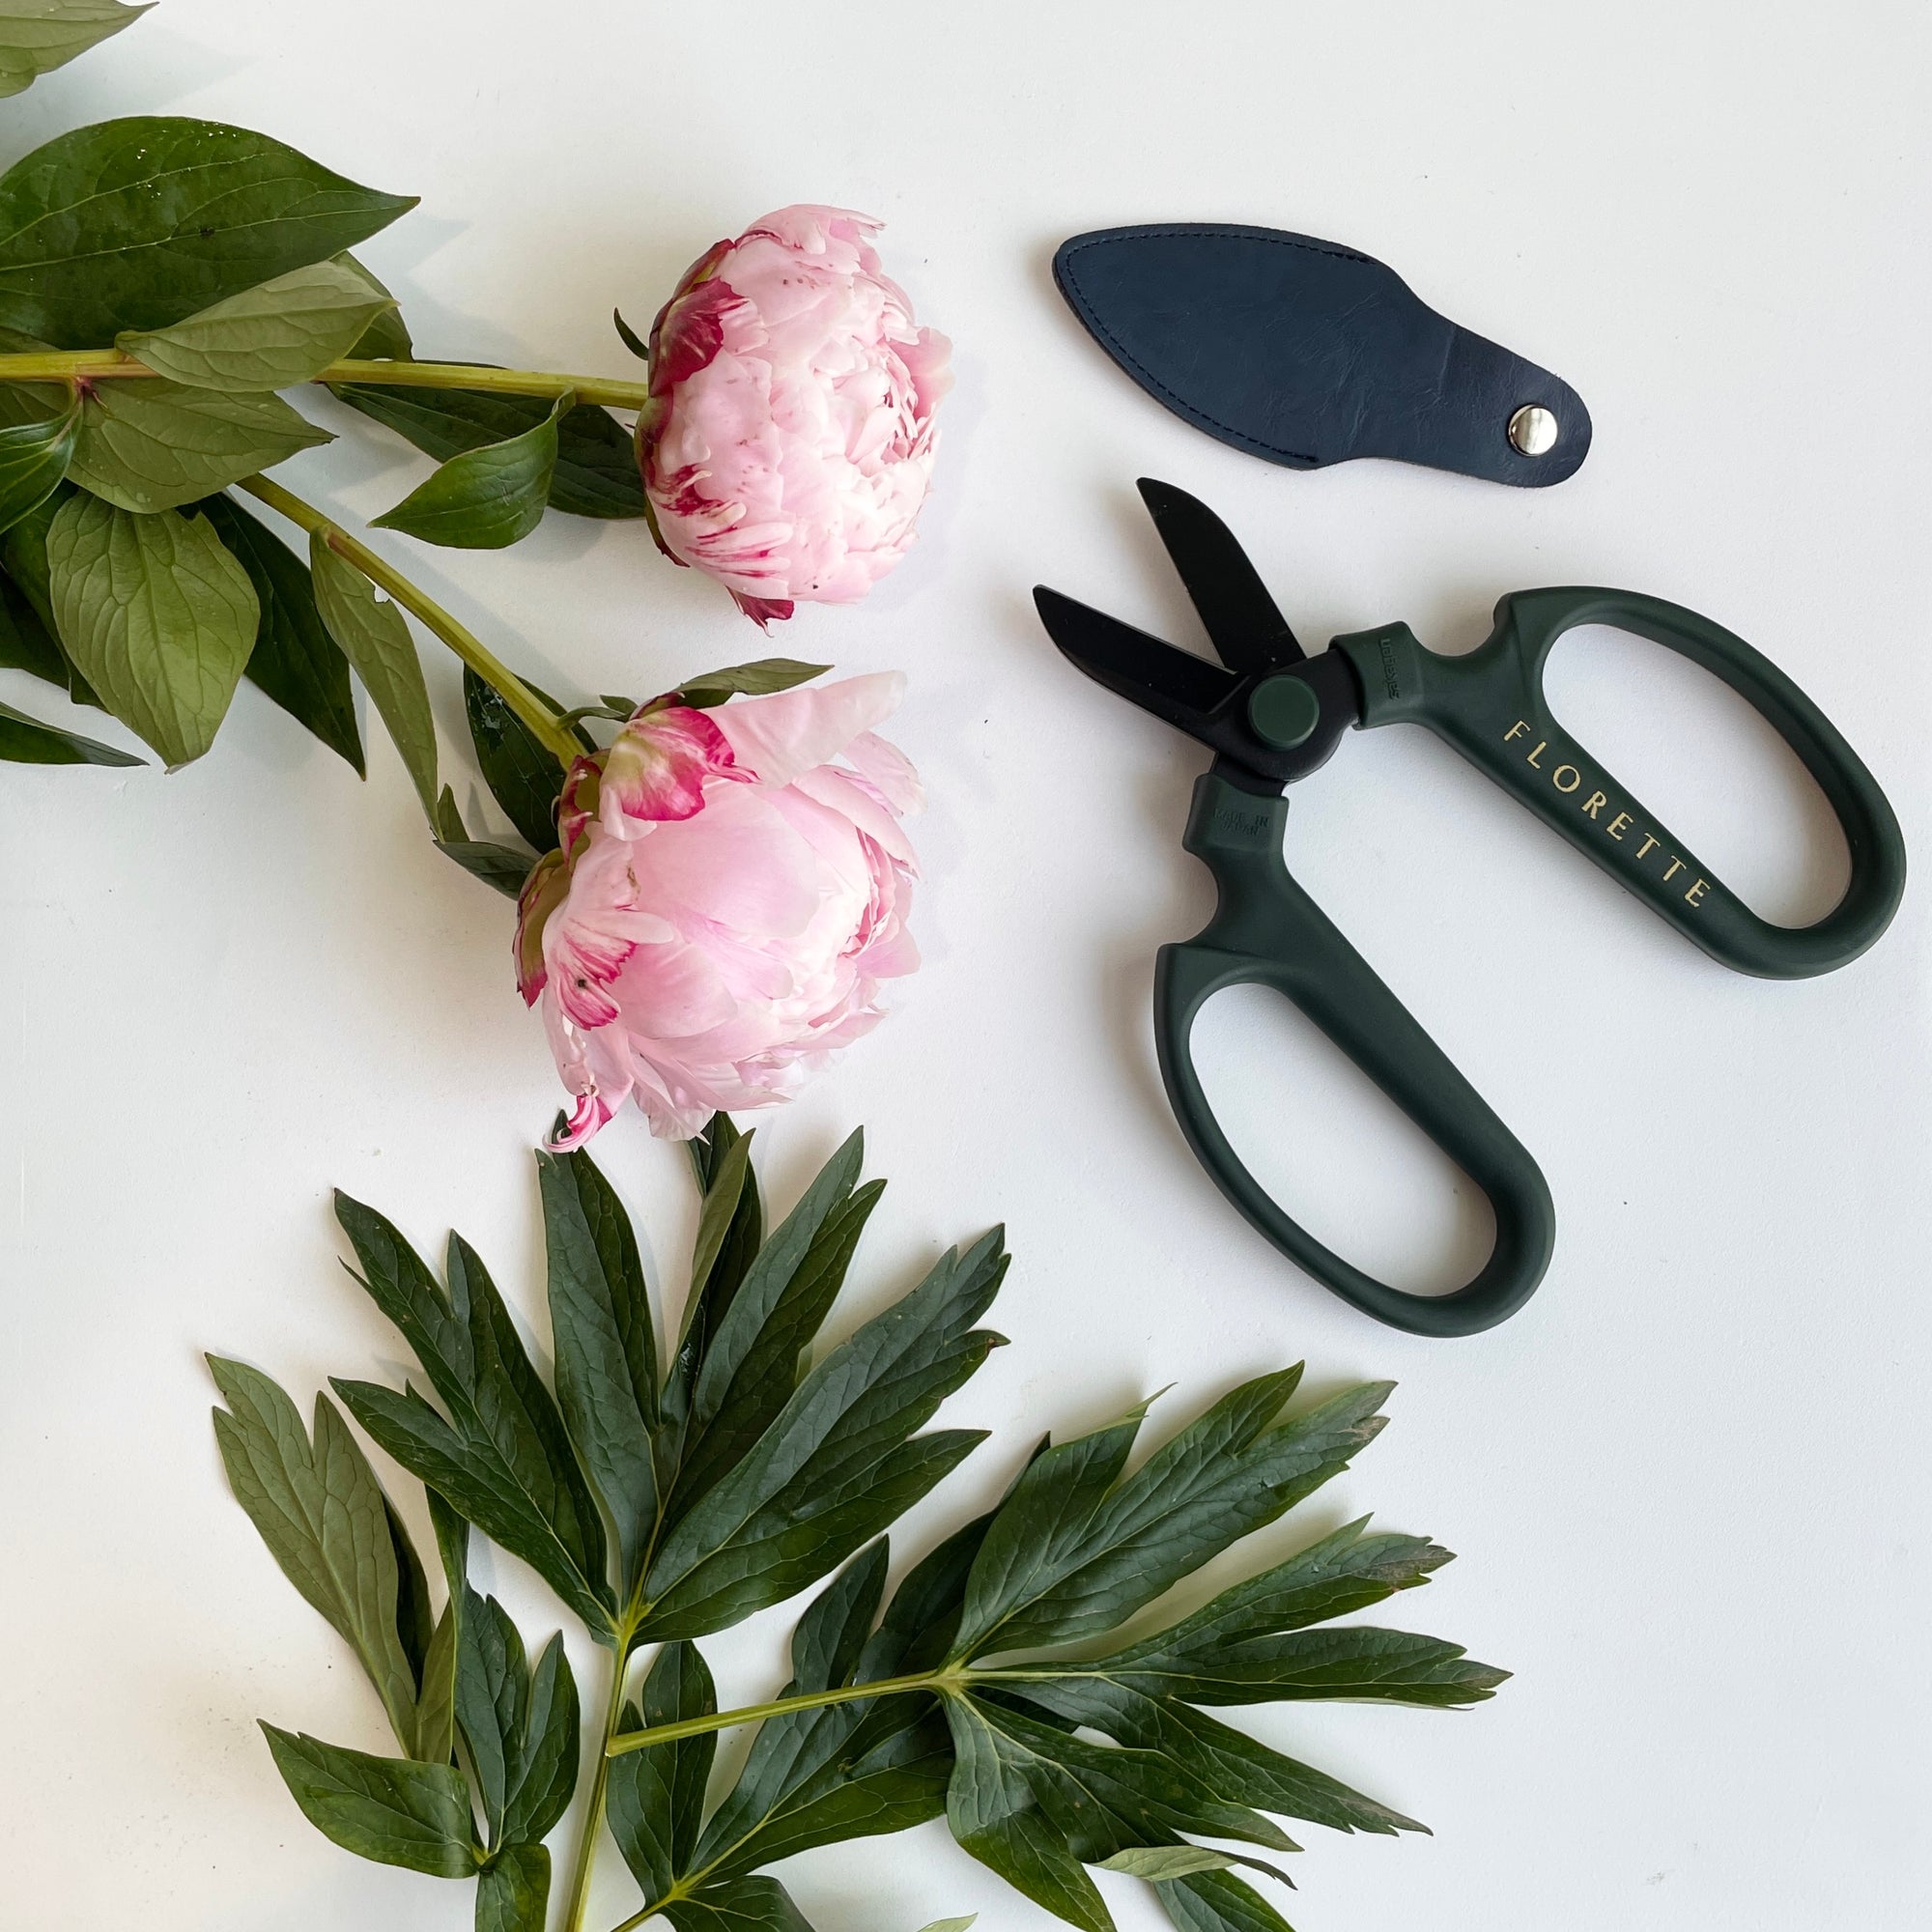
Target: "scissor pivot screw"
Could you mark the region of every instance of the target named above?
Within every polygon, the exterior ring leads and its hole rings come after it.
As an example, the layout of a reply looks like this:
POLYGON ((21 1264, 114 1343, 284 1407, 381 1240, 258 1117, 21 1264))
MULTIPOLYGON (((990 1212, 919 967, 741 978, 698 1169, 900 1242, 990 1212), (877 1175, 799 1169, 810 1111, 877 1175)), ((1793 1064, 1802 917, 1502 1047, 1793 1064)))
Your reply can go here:
POLYGON ((1300 678, 1285 674, 1264 678, 1251 693, 1247 707, 1249 723, 1258 735, 1269 745, 1286 750, 1299 746, 1313 734, 1321 721, 1321 702, 1317 694, 1300 678))
POLYGON ((1507 434, 1512 446, 1521 455, 1535 457, 1548 453, 1556 443, 1560 426, 1553 412, 1539 405, 1524 405, 1517 410, 1509 419, 1507 434))

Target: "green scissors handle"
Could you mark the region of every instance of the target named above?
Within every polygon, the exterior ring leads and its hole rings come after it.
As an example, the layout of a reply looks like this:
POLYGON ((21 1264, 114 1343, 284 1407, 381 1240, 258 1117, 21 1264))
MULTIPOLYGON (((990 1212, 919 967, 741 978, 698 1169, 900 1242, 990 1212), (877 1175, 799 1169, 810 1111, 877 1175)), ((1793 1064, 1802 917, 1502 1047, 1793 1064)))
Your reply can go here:
MULTIPOLYGON (((1741 639, 1691 611, 1640 594, 1585 587, 1516 592, 1499 601, 1492 637, 1463 658, 1428 652, 1403 623, 1334 639, 1332 648, 1353 668, 1355 721, 1364 726, 1402 722, 1428 726, 1722 964, 1759 977, 1797 978, 1828 972, 1858 957, 1883 933, 1902 895, 1906 855, 1896 819, 1871 774, 1814 704, 1779 670, 1741 639), (1809 927, 1779 927, 1756 916, 1550 716, 1542 680, 1550 646, 1568 628, 1604 623, 1653 639, 1703 665, 1747 698, 1789 743, 1833 807, 1851 853, 1851 880, 1837 907, 1809 927)), ((1183 845, 1209 867, 1219 892, 1215 916, 1195 939, 1160 950, 1155 983, 1155 1039, 1169 1100, 1195 1153, 1224 1194, 1265 1237, 1340 1296, 1384 1322, 1423 1335, 1473 1334, 1509 1317, 1536 1289, 1552 1255, 1554 1225, 1550 1193, 1533 1158, 1290 874, 1281 855, 1288 801, 1232 782, 1225 759, 1198 781, 1183 845), (1285 1213, 1243 1165, 1215 1120, 1191 1059, 1190 1036, 1201 1008, 1216 991, 1253 982, 1284 994, 1385 1092, 1490 1197, 1497 1232, 1489 1262, 1463 1289, 1438 1297, 1402 1292, 1355 1268, 1285 1213)), ((1316 657, 1279 676, 1332 688, 1335 675, 1316 657)))
POLYGON ((1550 1192, 1535 1161, 1385 984, 1288 872, 1281 853, 1289 801, 1255 796, 1210 771, 1197 781, 1183 844, 1209 867, 1219 894, 1215 916, 1194 940, 1162 947, 1157 956, 1153 1013, 1159 1065, 1172 1108, 1196 1156, 1228 1199, 1264 1236, 1345 1300, 1385 1323, 1427 1337, 1467 1336, 1502 1321, 1531 1295, 1548 1267, 1555 1236, 1550 1192), (1216 992, 1239 984, 1264 984, 1287 997, 1452 1157, 1490 1199, 1497 1231, 1491 1257, 1474 1279, 1456 1293, 1427 1296, 1399 1291, 1350 1264, 1290 1217, 1242 1164, 1213 1115, 1193 1064, 1189 1040, 1200 1009, 1216 992))
POLYGON ((1869 771, 1817 706, 1780 670, 1744 639, 1692 611, 1638 593, 1582 586, 1513 592, 1498 601, 1492 636, 1477 650, 1458 658, 1430 652, 1400 623, 1332 640, 1354 667, 1362 686, 1362 725, 1415 723, 1435 732, 1712 956, 1734 970, 1765 978, 1804 978, 1837 969, 1861 955, 1886 929, 1903 895, 1905 847, 1895 815, 1869 771), (1837 817, 1848 846, 1852 876, 1837 907, 1804 928, 1776 925, 1757 916, 1553 719, 1544 694, 1544 671, 1551 646, 1564 632, 1586 623, 1612 626, 1668 647, 1707 669, 1746 698, 1784 739, 1817 782, 1837 817))
POLYGON ((1263 1236, 1344 1299, 1381 1321, 1425 1336, 1469 1335, 1505 1320, 1535 1293, 1554 1249, 1550 1193, 1533 1158, 1294 880, 1282 858, 1288 788, 1321 768, 1351 729, 1406 722, 1434 731, 1714 958, 1738 972, 1787 980, 1844 967, 1880 938, 1902 897, 1907 861, 1898 823, 1874 778, 1829 721, 1789 678, 1740 638, 1692 611, 1642 594, 1597 588, 1547 588, 1503 596, 1490 639, 1465 657, 1431 653, 1403 623, 1334 639, 1326 652, 1305 654, 1233 533, 1204 503, 1170 485, 1143 478, 1141 493, 1222 664, 1192 655, 1043 585, 1034 592, 1042 622, 1060 650, 1089 677, 1213 750, 1214 765, 1197 783, 1183 843, 1214 875, 1218 905, 1202 933, 1158 952, 1154 1019, 1162 1080, 1186 1139, 1215 1183, 1263 1236), (1277 1205, 1244 1166, 1216 1121, 1191 1058, 1191 1034, 1203 1005, 1220 990, 1247 982, 1271 987, 1302 1011, 1484 1190, 1495 1214, 1495 1242, 1484 1266, 1458 1292, 1434 1297, 1398 1291, 1339 1257, 1277 1205), (1754 913, 1551 716, 1543 686, 1549 650, 1566 630, 1591 623, 1626 630, 1675 651, 1712 672, 1750 703, 1803 761, 1834 810, 1850 853, 1850 881, 1836 907, 1807 927, 1777 926, 1754 913))

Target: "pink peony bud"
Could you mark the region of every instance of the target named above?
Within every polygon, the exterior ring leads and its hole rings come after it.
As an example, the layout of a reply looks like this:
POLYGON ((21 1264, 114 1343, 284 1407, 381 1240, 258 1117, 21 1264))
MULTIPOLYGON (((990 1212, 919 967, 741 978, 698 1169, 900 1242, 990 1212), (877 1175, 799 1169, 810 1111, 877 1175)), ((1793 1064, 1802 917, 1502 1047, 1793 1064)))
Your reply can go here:
POLYGON ((935 443, 934 410, 952 383, 947 338, 914 325, 908 298, 884 273, 868 239, 882 224, 847 211, 798 205, 766 216, 734 242, 718 243, 689 270, 650 331, 650 402, 638 420, 639 452, 655 534, 666 554, 716 577, 759 624, 791 615, 795 601, 854 602, 894 566, 910 543, 929 480, 935 443))
POLYGON ((898 704, 904 678, 886 672, 696 709, 668 699, 639 708, 608 750, 580 759, 567 780, 559 819, 566 846, 534 868, 520 901, 516 952, 520 989, 528 1005, 540 1001, 558 1071, 577 1103, 559 1147, 581 1146, 632 1095, 659 1136, 688 1139, 718 1110, 764 1108, 795 1094, 809 1070, 878 1021, 880 981, 914 971, 919 959, 904 926, 916 864, 897 821, 921 800, 911 764, 870 729, 898 704))

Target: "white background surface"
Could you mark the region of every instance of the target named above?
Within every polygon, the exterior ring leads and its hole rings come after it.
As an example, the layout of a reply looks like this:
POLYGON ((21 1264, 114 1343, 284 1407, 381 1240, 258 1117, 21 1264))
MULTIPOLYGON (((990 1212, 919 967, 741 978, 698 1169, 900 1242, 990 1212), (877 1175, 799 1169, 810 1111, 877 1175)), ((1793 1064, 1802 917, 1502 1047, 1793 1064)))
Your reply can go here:
MULTIPOLYGON (((609 309, 643 324, 688 259, 775 204, 826 198, 887 216, 887 262, 958 350, 937 492, 916 554, 865 609, 802 614, 777 647, 913 678, 896 733, 928 778, 922 973, 892 1021, 766 1133, 765 1180, 781 1202, 855 1122, 893 1183, 838 1322, 881 1305, 945 1242, 1004 1215, 1019 1260, 996 1317, 1012 1341, 946 1412, 997 1435, 897 1537, 913 1551, 997 1490, 1037 1432, 1089 1426, 1169 1382, 1168 1426, 1237 1378, 1306 1355, 1312 1386, 1399 1377, 1389 1434, 1245 1566, 1361 1511, 1447 1541, 1463 1560, 1389 1612, 1519 1673, 1469 1716, 1342 1707, 1258 1716, 1256 1727, 1433 1824, 1435 1838, 1310 1838, 1291 1914, 1303 1932, 1904 1927, 1924 1923, 1928 1799, 1928 954, 1922 882, 1880 950, 1839 976, 1778 986, 1723 973, 1419 732, 1365 735, 1294 797, 1290 864, 1544 1162, 1562 1218, 1555 1267, 1526 1313, 1479 1340, 1432 1344, 1378 1329, 1251 1237, 1190 1161, 1158 1094, 1147 1012, 1153 947, 1199 925, 1209 890, 1177 842, 1199 755, 1065 669, 1034 626, 1025 593, 1041 578, 1187 640, 1195 636, 1130 489, 1143 470, 1201 492, 1241 531, 1305 639, 1404 616, 1439 648, 1475 644, 1498 592, 1540 582, 1623 582, 1694 605, 1759 642, 1842 724, 1927 848, 1926 26, 1912 5, 981 5, 977 8, 168 0, 151 19, 0 109, 5 160, 85 120, 168 110, 255 125, 423 207, 367 247, 429 354, 625 374, 609 309), (1563 373, 1591 404, 1597 443, 1575 481, 1534 494, 1376 464, 1297 476, 1218 447, 1149 403, 1086 341, 1050 288, 1051 248, 1080 228, 1178 216, 1286 225, 1377 253, 1445 312, 1563 373)), ((256 1718, 383 1749, 381 1715, 344 1649, 279 1576, 220 1480, 199 1350, 240 1353, 307 1397, 327 1373, 399 1375, 399 1346, 338 1269, 326 1190, 343 1184, 433 1246, 458 1222, 542 1337, 530 1146, 555 1100, 541 1034, 509 986, 507 907, 432 852, 392 750, 374 741, 367 787, 248 688, 212 756, 181 776, 7 768, 0 823, 0 1563, 2 1922, 52 1932, 461 1927, 469 1889, 361 1863, 310 1831, 274 1778, 256 1718)), ((1597 639, 1558 660, 1565 715, 1721 871, 1775 913, 1829 902, 1835 854, 1789 767, 1738 709, 1648 648, 1597 639)), ((1211 1013, 1201 1045, 1243 1145, 1317 1229, 1411 1281, 1443 1280, 1481 1227, 1439 1165, 1264 1004, 1211 1013)), ((650 691, 758 646, 720 593, 655 558, 642 528, 556 521, 505 555, 413 552, 415 574, 520 667, 560 692, 650 691)), ((1020 1932, 1050 1923, 931 1829, 798 1861, 783 1876, 819 1926, 901 1932, 956 1911, 1020 1932)), ((598 1145, 674 1298, 692 1213, 680 1158, 625 1118, 598 1145)), ((376 514, 429 466, 322 401, 344 439, 284 473, 346 513, 376 514)), ((733 1701, 777 1685, 783 1614, 711 1647, 733 1701)), ((558 1615, 535 1579, 493 1552, 480 1569, 538 1638, 558 1615)), ((1128 1932, 1162 1922, 1129 1882, 1103 1881, 1128 1932)), ((610 1853, 596 1926, 632 1909, 610 1853)))

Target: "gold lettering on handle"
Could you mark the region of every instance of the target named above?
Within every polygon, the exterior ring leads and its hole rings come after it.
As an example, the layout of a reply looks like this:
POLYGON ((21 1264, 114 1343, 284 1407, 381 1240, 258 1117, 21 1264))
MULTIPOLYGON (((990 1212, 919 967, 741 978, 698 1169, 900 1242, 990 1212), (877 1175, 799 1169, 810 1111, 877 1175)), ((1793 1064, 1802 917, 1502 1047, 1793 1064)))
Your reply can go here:
MULTIPOLYGON (((1633 812, 1616 807, 1607 791, 1593 788, 1579 804, 1579 810, 1610 838, 1623 844, 1627 832, 1639 824, 1633 812), (1610 815, 1606 821, 1602 815, 1606 810, 1610 815)), ((1545 773, 1556 790, 1567 796, 1581 790, 1583 780, 1580 767, 1565 762, 1546 772, 1542 760, 1550 744, 1548 740, 1540 740, 1522 755, 1529 768, 1545 773)), ((1638 828, 1640 842, 1634 855, 1638 863, 1647 860, 1652 852, 1663 849, 1659 838, 1638 828)), ((1683 895, 1690 905, 1700 905, 1710 890, 1710 882, 1698 877, 1683 895)), ((1531 728, 1525 720, 1518 719, 1501 734, 1505 744, 1528 736, 1531 728)), ((1687 868, 1684 861, 1667 853, 1668 865, 1662 877, 1667 882, 1687 868)))
POLYGON ((1700 877, 1685 894, 1686 903, 1694 907, 1700 903, 1703 895, 1709 889, 1708 881, 1700 877))

